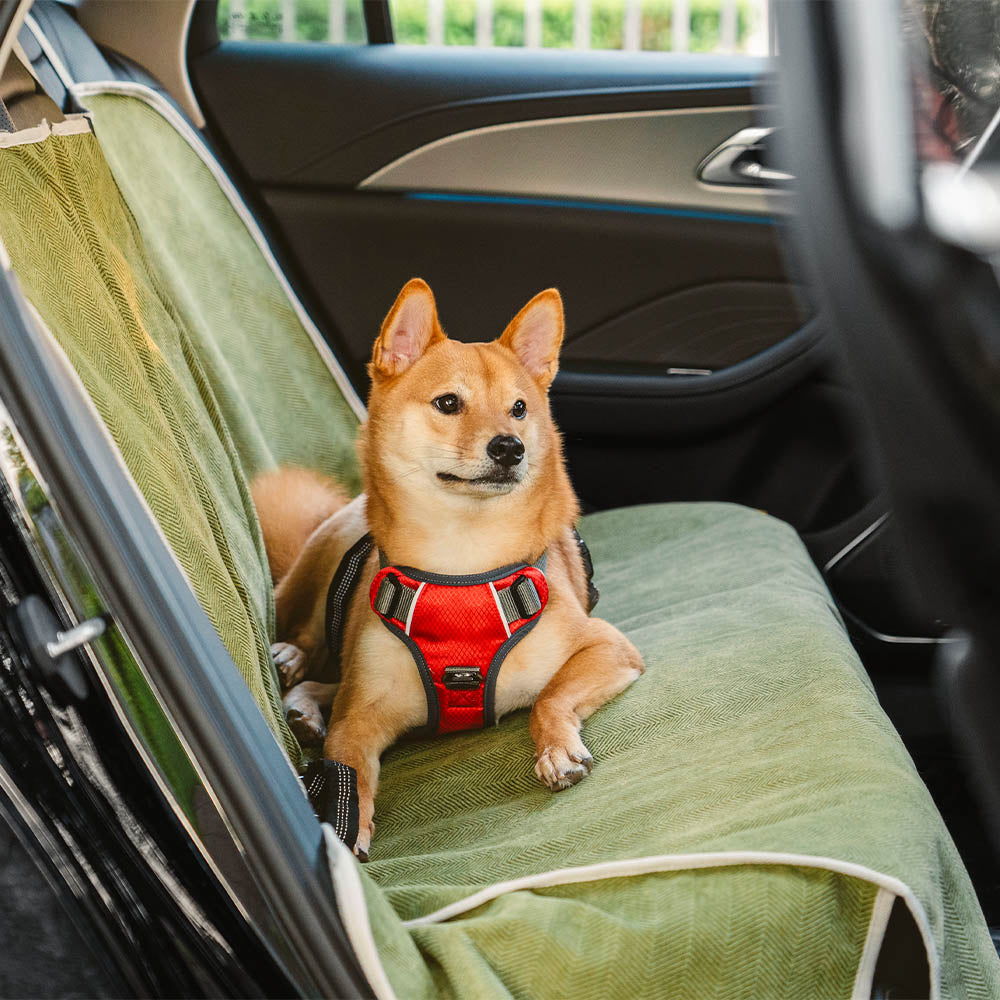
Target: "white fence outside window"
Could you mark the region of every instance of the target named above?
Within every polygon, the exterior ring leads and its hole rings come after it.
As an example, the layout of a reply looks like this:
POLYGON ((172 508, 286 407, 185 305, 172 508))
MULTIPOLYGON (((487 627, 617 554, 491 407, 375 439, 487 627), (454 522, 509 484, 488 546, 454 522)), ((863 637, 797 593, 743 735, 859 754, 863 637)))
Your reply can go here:
MULTIPOLYGON (((533 0, 393 0, 393 18, 398 43, 473 44, 477 46, 516 45, 527 47, 613 48, 632 52, 642 49, 713 52, 740 52, 752 55, 772 55, 774 48, 770 0, 533 0)), ((360 6, 356 0, 224 0, 220 6, 220 32, 230 39, 273 38, 285 41, 325 41, 335 43, 362 40, 360 6)))

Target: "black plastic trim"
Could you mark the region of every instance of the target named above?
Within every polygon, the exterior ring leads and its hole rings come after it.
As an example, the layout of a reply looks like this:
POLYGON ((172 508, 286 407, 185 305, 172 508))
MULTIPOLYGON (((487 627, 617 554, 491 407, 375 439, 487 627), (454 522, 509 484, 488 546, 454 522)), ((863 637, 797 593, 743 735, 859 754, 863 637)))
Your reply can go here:
POLYGON ((608 430, 606 402, 620 401, 647 411, 650 419, 632 428, 633 437, 673 435, 684 436, 718 429, 768 405, 827 363, 831 357, 824 341, 822 321, 814 318, 786 340, 738 364, 708 376, 620 375, 561 370, 550 391, 562 426, 572 428, 574 434, 605 435, 608 430))
POLYGON ((394 40, 394 32, 388 0, 363 0, 363 12, 366 28, 368 44, 392 44, 394 40))

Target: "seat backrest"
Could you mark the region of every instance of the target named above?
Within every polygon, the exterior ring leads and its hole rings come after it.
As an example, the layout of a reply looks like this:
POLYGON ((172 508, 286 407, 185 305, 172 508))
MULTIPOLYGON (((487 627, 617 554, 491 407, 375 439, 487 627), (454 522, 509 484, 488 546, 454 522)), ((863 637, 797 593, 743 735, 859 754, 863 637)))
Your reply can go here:
POLYGON ((133 83, 114 93, 96 86, 80 97, 92 107, 92 119, 70 115, 65 122, 6 136, 0 149, 0 235, 23 291, 83 382, 136 484, 272 728, 294 762, 301 752, 284 722, 270 650, 274 619, 272 585, 248 483, 256 472, 280 463, 302 464, 329 474, 354 491, 360 482, 353 443, 362 406, 290 292, 253 223, 217 165, 169 103, 150 89, 133 83))

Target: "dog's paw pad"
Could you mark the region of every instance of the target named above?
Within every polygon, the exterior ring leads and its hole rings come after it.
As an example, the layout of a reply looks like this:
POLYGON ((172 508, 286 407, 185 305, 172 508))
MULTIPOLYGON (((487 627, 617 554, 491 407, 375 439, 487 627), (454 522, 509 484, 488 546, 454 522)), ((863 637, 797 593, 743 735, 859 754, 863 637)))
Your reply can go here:
POLYGON ((301 746, 316 746, 322 744, 326 734, 326 729, 321 715, 317 713, 304 712, 296 708, 288 708, 285 714, 286 722, 301 746))
POLYGON ((271 645, 271 653, 283 688, 287 689, 300 682, 304 678, 306 659, 304 651, 297 646, 289 643, 278 642, 271 645))
POLYGON ((536 756, 535 771, 537 777, 553 791, 563 790, 574 785, 592 771, 593 759, 582 743, 572 749, 560 746, 548 747, 536 756))

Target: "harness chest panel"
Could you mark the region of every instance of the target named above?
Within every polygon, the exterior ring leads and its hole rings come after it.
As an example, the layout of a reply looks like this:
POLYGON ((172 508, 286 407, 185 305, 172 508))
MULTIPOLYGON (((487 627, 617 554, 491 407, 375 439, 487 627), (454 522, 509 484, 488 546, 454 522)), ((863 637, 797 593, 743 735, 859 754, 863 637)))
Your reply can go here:
POLYGON ((421 675, 428 701, 428 731, 440 734, 494 724, 496 677, 507 655, 537 621, 548 601, 548 585, 542 568, 521 563, 476 576, 438 576, 403 567, 388 566, 380 570, 370 586, 371 608, 391 631, 407 645, 421 675))

